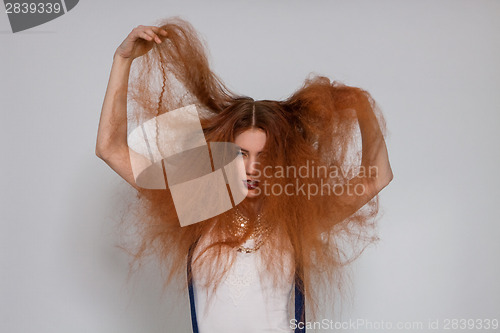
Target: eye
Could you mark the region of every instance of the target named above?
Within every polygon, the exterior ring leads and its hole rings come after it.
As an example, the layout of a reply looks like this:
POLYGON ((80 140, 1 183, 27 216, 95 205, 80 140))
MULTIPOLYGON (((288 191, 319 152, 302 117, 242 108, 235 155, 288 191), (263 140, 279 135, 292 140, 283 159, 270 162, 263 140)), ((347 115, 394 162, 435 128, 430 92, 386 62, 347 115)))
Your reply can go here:
POLYGON ((242 155, 243 157, 247 157, 247 153, 240 150, 239 152, 238 150, 238 155, 242 155))

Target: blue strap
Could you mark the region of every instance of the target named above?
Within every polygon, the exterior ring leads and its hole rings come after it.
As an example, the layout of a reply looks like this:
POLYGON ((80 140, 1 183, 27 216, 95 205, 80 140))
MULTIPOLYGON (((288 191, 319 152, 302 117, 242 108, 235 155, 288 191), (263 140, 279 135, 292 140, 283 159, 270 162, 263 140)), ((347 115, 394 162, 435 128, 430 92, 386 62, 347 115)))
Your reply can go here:
POLYGON ((187 268, 188 287, 190 304, 191 316, 192 325, 193 333, 199 333, 197 322, 195 305, 194 298, 194 290, 192 282, 192 275, 191 264, 193 252, 195 247, 197 243, 197 241, 191 245, 188 253, 187 268))
POLYGON ((306 333, 305 322, 305 297, 301 288, 303 282, 301 272, 302 271, 296 268, 295 277, 295 314, 296 324, 301 323, 301 329, 298 324, 295 329, 295 333, 306 333))
MULTIPOLYGON (((296 323, 302 323, 302 328, 296 327, 295 333, 306 333, 305 324, 305 298, 303 293, 300 287, 298 287, 302 285, 301 271, 296 268, 295 277, 295 286, 294 290, 295 294, 295 315, 296 323)), ((198 241, 192 244, 188 252, 187 265, 188 289, 190 302, 191 318, 193 333, 199 333, 196 315, 195 303, 194 298, 194 290, 192 282, 192 274, 191 265, 193 253, 195 247, 198 241)))

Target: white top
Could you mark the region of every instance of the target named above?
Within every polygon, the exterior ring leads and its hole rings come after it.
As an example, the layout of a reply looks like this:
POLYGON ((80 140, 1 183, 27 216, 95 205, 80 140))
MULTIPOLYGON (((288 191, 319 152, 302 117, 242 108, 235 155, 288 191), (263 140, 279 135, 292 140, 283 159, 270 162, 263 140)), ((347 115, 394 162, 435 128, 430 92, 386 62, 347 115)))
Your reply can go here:
MULTIPOLYGON (((291 328, 288 308, 292 290, 294 273, 292 265, 287 266, 288 272, 283 272, 284 282, 277 288, 273 289, 268 280, 259 278, 259 273, 263 268, 258 251, 251 253, 237 252, 237 256, 233 266, 219 286, 209 305, 207 291, 201 282, 198 269, 194 264, 192 269, 195 304, 199 333, 234 332, 244 333, 273 332, 294 332, 291 328)), ((248 247, 254 247, 254 239, 250 239, 243 246, 248 247)), ((198 254, 199 245, 194 252, 193 261, 198 254)))

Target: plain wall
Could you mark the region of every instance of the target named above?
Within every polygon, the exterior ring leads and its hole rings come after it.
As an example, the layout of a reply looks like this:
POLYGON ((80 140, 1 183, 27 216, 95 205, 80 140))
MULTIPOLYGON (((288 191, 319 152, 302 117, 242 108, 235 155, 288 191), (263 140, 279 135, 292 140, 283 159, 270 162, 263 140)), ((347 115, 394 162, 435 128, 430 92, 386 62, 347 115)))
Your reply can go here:
POLYGON ((154 264, 127 283, 128 256, 117 248, 116 221, 133 189, 94 154, 99 116, 115 49, 134 26, 152 24, 164 17, 178 15, 190 21, 208 42, 213 69, 232 89, 258 99, 284 99, 300 86, 311 71, 368 90, 383 109, 389 131, 387 145, 395 180, 381 192, 380 243, 367 249, 352 267, 352 300, 343 310, 341 315, 325 314, 325 318, 341 321, 360 319, 375 322, 419 322, 440 321, 441 329, 445 319, 492 319, 500 313, 500 269, 498 265, 500 230, 498 214, 500 184, 498 151, 500 116, 500 1, 171 1, 106 1, 86 0, 60 18, 24 32, 12 34, 5 12, 0 13, 0 92, 2 164, 0 251, 0 332, 86 332, 183 332, 182 328, 173 329, 171 325, 190 325, 185 305, 161 296, 160 279, 154 264))

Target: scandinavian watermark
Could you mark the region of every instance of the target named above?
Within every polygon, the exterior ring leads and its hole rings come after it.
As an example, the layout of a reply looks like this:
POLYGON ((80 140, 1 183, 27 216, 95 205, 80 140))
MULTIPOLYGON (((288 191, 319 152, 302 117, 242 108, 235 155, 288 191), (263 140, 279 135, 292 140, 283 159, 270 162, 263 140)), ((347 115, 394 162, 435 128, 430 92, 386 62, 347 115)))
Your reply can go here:
POLYGON ((334 165, 327 166, 323 165, 315 165, 315 162, 307 160, 305 164, 298 166, 293 165, 272 167, 268 166, 260 167, 260 162, 255 162, 256 171, 255 178, 259 180, 259 185, 255 190, 257 195, 270 195, 277 196, 281 195, 292 196, 304 196, 309 200, 315 196, 341 196, 345 195, 350 196, 362 196, 367 193, 366 183, 363 179, 376 179, 378 176, 378 166, 372 166, 366 167, 362 165, 355 169, 347 168, 344 169, 334 165), (281 179, 286 180, 285 184, 273 182, 272 184, 272 180, 281 179), (315 177, 320 182, 304 182, 305 179, 314 179, 315 177))

